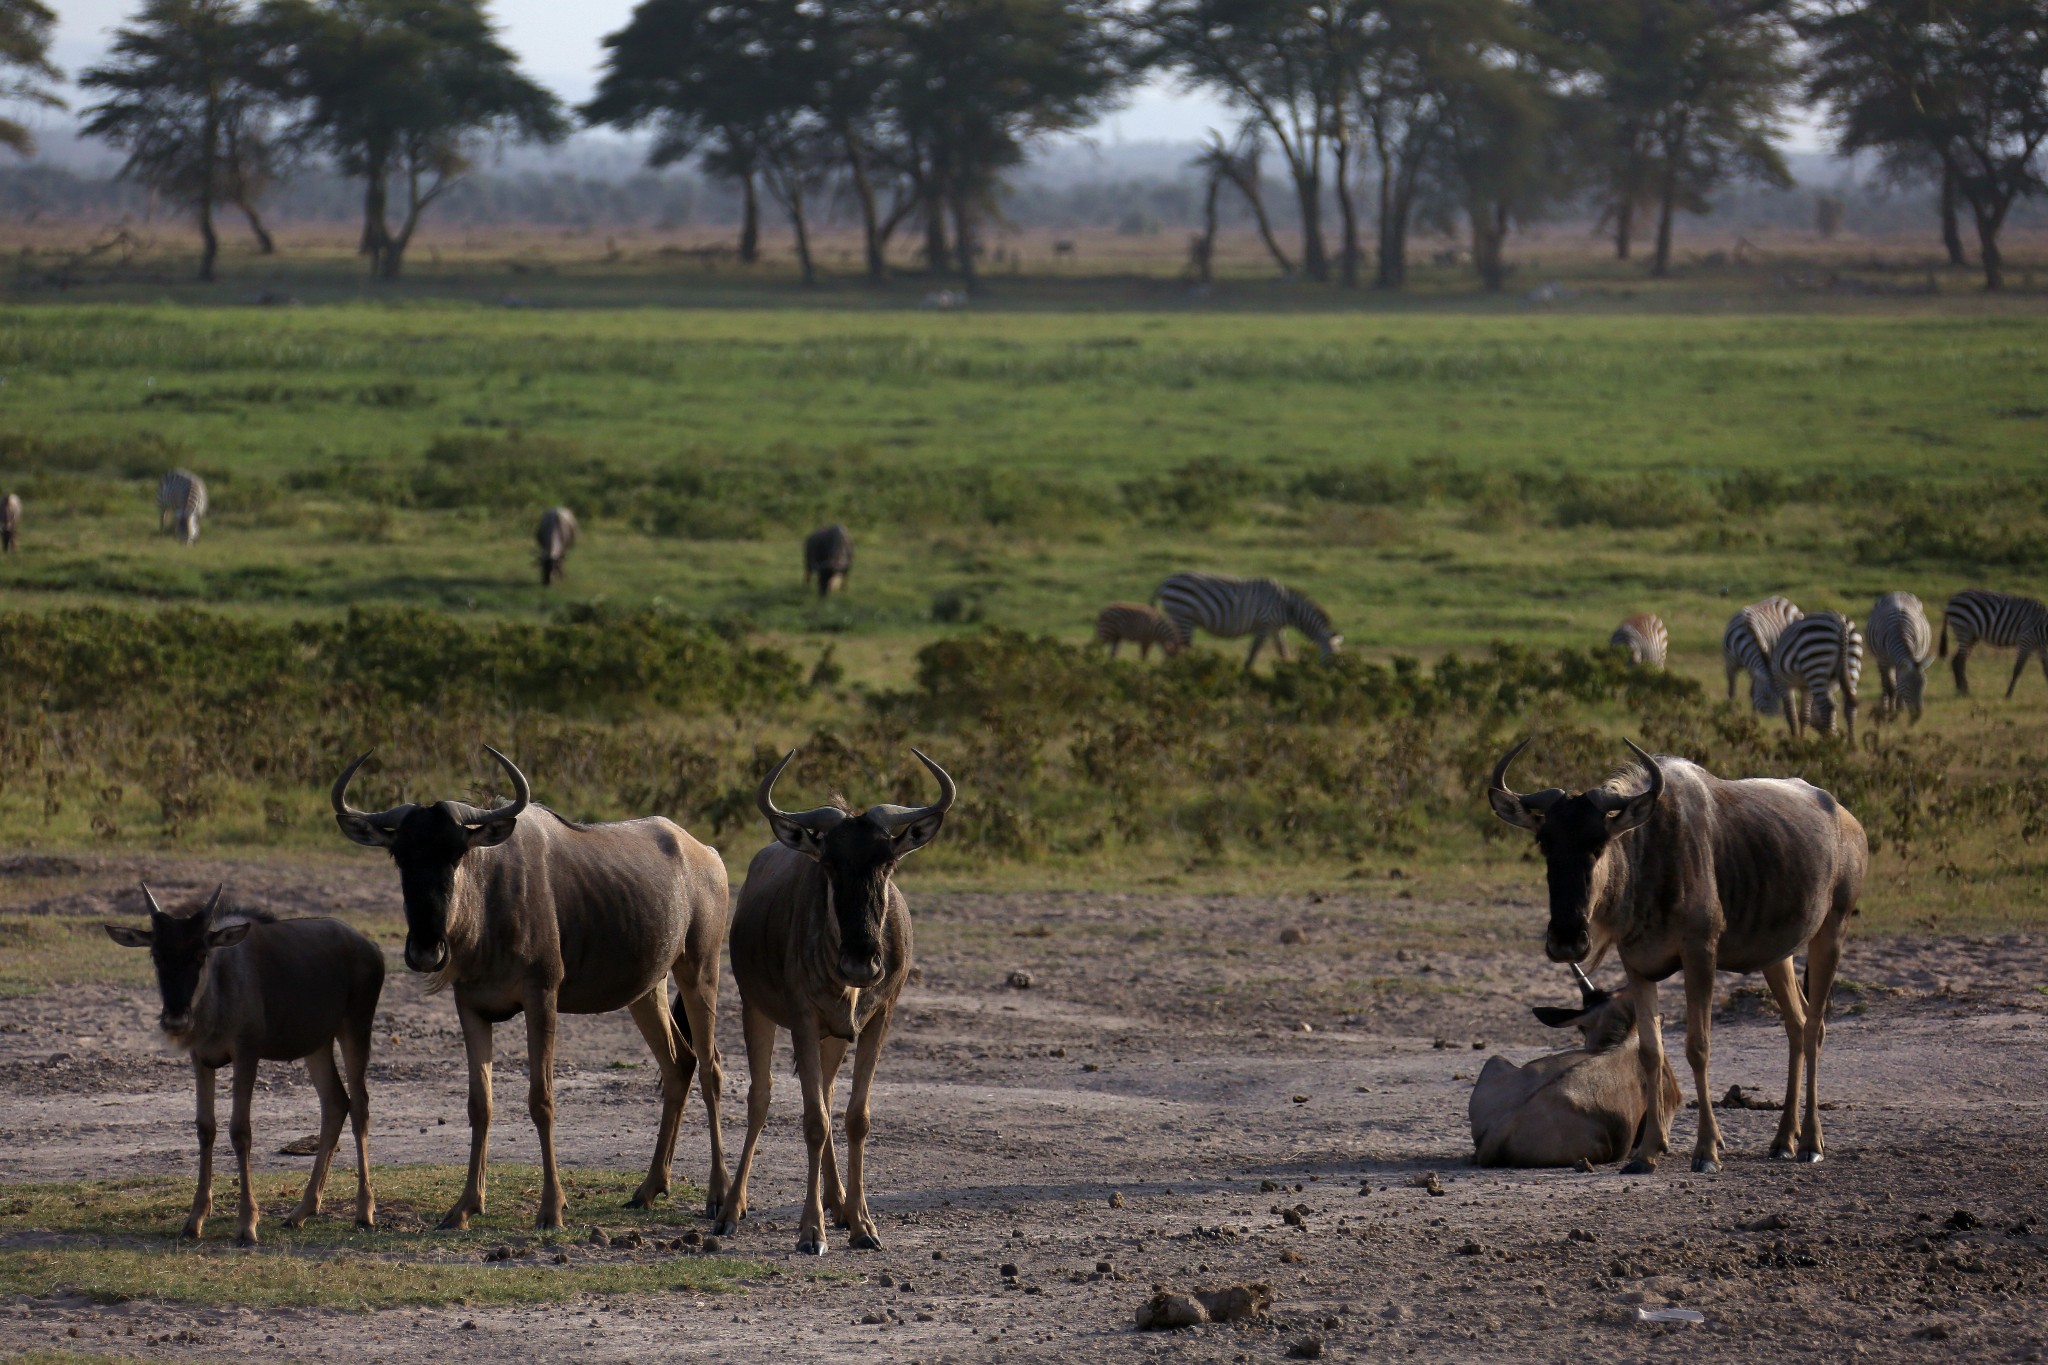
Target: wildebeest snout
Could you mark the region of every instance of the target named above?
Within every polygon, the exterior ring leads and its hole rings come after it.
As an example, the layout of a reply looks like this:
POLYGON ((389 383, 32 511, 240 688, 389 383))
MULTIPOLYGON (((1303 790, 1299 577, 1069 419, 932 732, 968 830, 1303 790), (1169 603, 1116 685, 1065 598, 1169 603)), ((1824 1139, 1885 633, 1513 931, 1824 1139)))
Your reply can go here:
POLYGON ((1546 935, 1544 947, 1547 958, 1554 963, 1575 963, 1583 961, 1590 951, 1590 938, 1586 929, 1582 927, 1575 933, 1561 935, 1553 932, 1546 935))
POLYGON ((445 940, 425 948, 408 935, 405 943, 403 956, 407 967, 416 972, 435 972, 446 966, 448 950, 445 940))
POLYGON ((885 974, 884 959, 880 953, 864 954, 843 951, 838 955, 838 972, 847 985, 859 989, 869 988, 880 984, 885 974))

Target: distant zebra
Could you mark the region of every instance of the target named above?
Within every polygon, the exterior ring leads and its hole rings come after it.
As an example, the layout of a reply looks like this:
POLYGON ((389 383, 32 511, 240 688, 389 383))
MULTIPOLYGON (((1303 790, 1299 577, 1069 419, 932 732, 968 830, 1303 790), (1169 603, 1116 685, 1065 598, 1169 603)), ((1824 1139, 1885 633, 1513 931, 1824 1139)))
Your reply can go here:
POLYGON ((1731 617, 1724 631, 1723 652, 1729 699, 1734 700, 1737 672, 1747 671, 1751 681, 1752 706, 1759 714, 1772 715, 1778 712, 1778 698, 1772 683, 1770 663, 1771 649, 1783 629, 1803 616, 1801 609, 1784 597, 1775 595, 1743 607, 1731 617))
POLYGON ((1248 671, 1269 637, 1279 658, 1288 657, 1281 632, 1291 626, 1316 643, 1326 657, 1338 651, 1343 637, 1332 632, 1329 618, 1322 608, 1306 596, 1270 578, 1239 578, 1217 574, 1182 572, 1166 578, 1152 596, 1179 629, 1184 644, 1198 628, 1223 638, 1255 636, 1245 666, 1248 671))
POLYGON ((1933 658, 1933 634, 1920 599, 1911 593, 1891 592, 1878 597, 1869 616, 1867 638, 1883 691, 1882 709, 1889 714, 1904 706, 1916 723, 1922 714, 1925 679, 1924 667, 1933 658))
POLYGON ((573 513, 565 507, 556 506, 543 513, 536 532, 541 578, 544 588, 563 574, 567 553, 576 546, 579 535, 579 526, 573 513))
POLYGON ((844 524, 834 524, 813 531, 804 542, 804 564, 806 583, 815 577, 821 598, 843 587, 853 563, 853 547, 850 534, 844 524))
POLYGON ((22 501, 18 494, 9 492, 0 501, 0 552, 12 553, 16 548, 20 529, 22 501))
POLYGON ((1097 644, 1107 644, 1110 657, 1115 658, 1121 643, 1132 642, 1139 646, 1142 660, 1149 658, 1149 649, 1156 644, 1169 656, 1176 655, 1186 647, 1177 623, 1149 605, 1119 601, 1103 608, 1096 619, 1094 638, 1097 644))
POLYGON ((1610 639, 1610 647, 1627 648, 1630 665, 1661 669, 1665 667, 1668 650, 1668 630, 1659 617, 1650 613, 1638 613, 1627 618, 1617 627, 1610 639))
POLYGON ((1808 720, 1824 734, 1833 734, 1836 706, 1831 690, 1839 686, 1848 739, 1853 742, 1858 683, 1861 671, 1863 639, 1854 621, 1832 611, 1820 611, 1788 624, 1773 644, 1770 663, 1774 693, 1783 699, 1788 727, 1796 738, 1801 732, 1802 720, 1808 720))
POLYGON ((1945 608, 1939 655, 1948 657, 1950 631, 1957 637, 1953 668, 1958 692, 1967 695, 1966 661, 1970 652, 1979 643, 2000 647, 2018 647, 2018 658, 2005 696, 2010 698, 2030 656, 2040 656, 2044 677, 2048 677, 2048 607, 2031 598, 1974 588, 1955 594, 1945 608))
POLYGON ((199 537, 201 519, 209 508, 206 486, 200 477, 184 469, 176 469, 164 475, 159 483, 158 498, 160 517, 160 530, 167 527, 175 533, 181 544, 191 546, 199 537))

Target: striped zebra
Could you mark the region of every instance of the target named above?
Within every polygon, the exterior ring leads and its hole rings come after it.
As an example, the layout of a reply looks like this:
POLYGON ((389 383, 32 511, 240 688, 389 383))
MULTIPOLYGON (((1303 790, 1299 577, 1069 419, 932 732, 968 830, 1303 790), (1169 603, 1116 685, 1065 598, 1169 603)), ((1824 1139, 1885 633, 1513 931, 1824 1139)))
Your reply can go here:
POLYGON ((2048 677, 2048 608, 2035 599, 1975 588, 1956 593, 1946 605, 1939 649, 1941 657, 1949 657, 1949 636, 1952 630, 1957 640, 1953 666, 1958 693, 1967 695, 1966 659, 1979 642, 1997 647, 2018 647, 2018 658, 2005 695, 2009 700, 2030 656, 2040 656, 2044 677, 2048 677))
POLYGON ((191 546, 199 537, 201 519, 208 509, 208 496, 204 481, 185 469, 176 469, 161 477, 158 492, 160 530, 168 528, 174 532, 182 545, 191 546))
POLYGON ((1882 710, 1889 715, 1903 706, 1916 723, 1922 714, 1926 665, 1933 657, 1933 634, 1920 599, 1911 593, 1891 592, 1877 598, 1868 620, 1867 642, 1883 689, 1882 710))
POLYGON ((576 545, 579 535, 578 522, 569 508, 557 506, 547 510, 540 521, 536 533, 539 564, 543 587, 549 586, 553 580, 563 575, 567 553, 576 545))
POLYGON ((1116 657, 1120 645, 1125 642, 1137 643, 1142 659, 1149 659, 1149 650, 1156 644, 1169 656, 1177 655, 1185 646, 1179 627, 1161 612, 1149 605, 1127 602, 1117 602, 1104 607, 1096 618, 1094 638, 1097 644, 1107 644, 1110 658, 1116 657))
POLYGON ((1751 679, 1751 701, 1756 712, 1763 715, 1778 714, 1778 697, 1773 685, 1770 666, 1771 648, 1785 627, 1803 616, 1802 610, 1783 596, 1774 595, 1743 607, 1731 617, 1723 633, 1723 656, 1730 701, 1735 698, 1737 672, 1746 671, 1751 679))
POLYGON ((1191 642, 1193 631, 1198 628, 1225 639, 1254 635, 1245 667, 1249 671, 1266 640, 1271 639, 1278 657, 1288 657, 1281 632, 1290 626, 1317 644, 1325 657, 1336 653, 1343 639, 1332 631, 1328 615, 1314 601, 1271 578, 1240 578, 1217 574, 1182 572, 1166 578, 1152 596, 1178 627, 1183 643, 1191 642))
POLYGON ((1770 662, 1773 690, 1783 700, 1788 726, 1795 738, 1801 734, 1803 719, 1824 734, 1834 733, 1836 704, 1831 691, 1839 686, 1848 739, 1853 742, 1857 692, 1862 663, 1863 637, 1852 619, 1826 610, 1802 617, 1786 626, 1771 648, 1770 662))
POLYGON ((1627 649, 1630 666, 1665 668, 1668 650, 1668 630, 1659 617, 1650 613, 1639 613, 1626 618, 1610 636, 1610 647, 1627 649))

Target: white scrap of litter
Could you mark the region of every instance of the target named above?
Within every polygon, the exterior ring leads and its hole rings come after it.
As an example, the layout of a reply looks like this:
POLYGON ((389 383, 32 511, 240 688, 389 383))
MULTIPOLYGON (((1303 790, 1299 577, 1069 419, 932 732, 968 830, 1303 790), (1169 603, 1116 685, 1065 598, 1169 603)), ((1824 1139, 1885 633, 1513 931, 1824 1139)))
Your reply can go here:
POLYGON ((1636 1310, 1636 1320, 1640 1323, 1704 1323, 1705 1315, 1697 1310, 1673 1307, 1651 1309, 1638 1306, 1636 1310))

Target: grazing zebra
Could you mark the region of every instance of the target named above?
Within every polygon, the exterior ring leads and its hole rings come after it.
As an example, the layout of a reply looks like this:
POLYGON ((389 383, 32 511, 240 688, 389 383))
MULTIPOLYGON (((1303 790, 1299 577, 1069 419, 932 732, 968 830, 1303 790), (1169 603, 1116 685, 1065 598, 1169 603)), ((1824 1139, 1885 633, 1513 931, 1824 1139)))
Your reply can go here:
POLYGON ((1924 666, 1933 658, 1933 634, 1921 601, 1912 593, 1892 592, 1877 598, 1869 617, 1867 638, 1883 691, 1882 710, 1891 714, 1903 706, 1916 723, 1922 714, 1925 679, 1924 666))
POLYGON ((1723 652, 1729 699, 1734 700, 1737 672, 1746 670, 1751 680, 1751 701, 1756 712, 1765 715, 1777 714, 1778 698, 1772 683, 1770 660, 1772 647, 1785 627, 1803 616, 1801 609, 1784 597, 1775 595, 1744 607, 1731 617, 1724 631, 1723 652))
POLYGON ((1862 662, 1863 637, 1852 619, 1826 610, 1802 617, 1786 626, 1771 649, 1770 666, 1774 692, 1784 700, 1788 727, 1797 738, 1805 718, 1824 734, 1833 734, 1836 707, 1831 689, 1839 685, 1848 739, 1853 742, 1857 692, 1862 662))
POLYGON ((199 539, 200 521, 208 509, 208 496, 204 481, 185 469, 176 469, 164 475, 159 483, 158 498, 161 530, 168 525, 183 545, 190 546, 199 539))
POLYGON ((1958 693, 1967 695, 1966 659, 1979 642, 1998 647, 2018 647, 2018 659, 2005 697, 2010 698, 2030 656, 2040 656, 2044 677, 2048 677, 2048 607, 2031 598, 1980 589, 1967 589, 1952 597, 1945 608, 1939 653, 1945 659, 1949 654, 1949 635, 1952 630, 1957 638, 1953 666, 1958 693))
POLYGON ((565 507, 556 506, 547 510, 539 522, 536 534, 542 583, 544 587, 563 574, 567 554, 576 545, 579 535, 579 526, 573 513, 565 507))
POLYGON ((1610 639, 1610 647, 1626 648, 1631 666, 1641 666, 1661 669, 1665 667, 1668 648, 1668 630, 1659 617, 1650 613, 1638 613, 1627 618, 1617 627, 1610 639))
POLYGON ((843 587, 853 563, 853 547, 849 532, 843 524, 834 524, 813 531, 804 541, 804 564, 806 582, 815 577, 821 598, 843 587))
POLYGON ((1149 659, 1149 649, 1156 644, 1169 656, 1176 655, 1186 647, 1179 626, 1156 609, 1146 604, 1119 602, 1104 607, 1095 619, 1095 643, 1107 644, 1110 657, 1115 658, 1122 642, 1134 642, 1140 647, 1141 659, 1149 659))
POLYGON ((1288 657, 1281 632, 1291 626, 1317 644, 1325 657, 1334 654, 1342 644, 1342 637, 1332 632, 1329 618, 1322 608, 1302 594, 1270 578, 1239 578, 1217 574, 1182 572, 1166 578, 1152 596, 1177 626, 1184 644, 1197 628, 1226 639, 1252 634, 1254 638, 1245 666, 1249 670, 1269 637, 1280 659, 1288 657))
POLYGON ((9 492, 0 501, 0 552, 12 553, 16 548, 20 529, 22 501, 18 494, 9 492))

